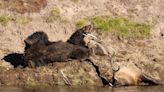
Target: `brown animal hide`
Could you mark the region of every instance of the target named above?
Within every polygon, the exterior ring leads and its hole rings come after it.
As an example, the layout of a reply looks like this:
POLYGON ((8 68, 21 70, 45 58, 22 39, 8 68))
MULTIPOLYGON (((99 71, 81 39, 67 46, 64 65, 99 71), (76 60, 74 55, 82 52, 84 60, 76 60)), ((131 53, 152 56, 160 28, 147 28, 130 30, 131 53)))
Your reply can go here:
POLYGON ((121 85, 119 86, 123 86, 127 85, 125 86, 132 85, 136 86, 141 85, 163 85, 163 83, 162 83, 158 80, 149 76, 148 75, 143 73, 139 70, 134 69, 125 67, 121 68, 120 69, 120 70, 116 72, 114 76, 115 80, 115 81, 114 85, 118 86, 121 85))

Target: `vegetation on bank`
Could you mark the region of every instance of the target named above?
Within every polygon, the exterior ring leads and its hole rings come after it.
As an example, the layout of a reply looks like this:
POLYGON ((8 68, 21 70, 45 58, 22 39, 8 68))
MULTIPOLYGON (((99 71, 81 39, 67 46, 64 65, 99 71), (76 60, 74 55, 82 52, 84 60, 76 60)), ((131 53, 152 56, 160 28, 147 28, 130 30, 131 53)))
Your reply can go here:
POLYGON ((51 22, 55 21, 59 19, 61 19, 60 13, 60 9, 59 8, 55 8, 53 9, 52 9, 49 16, 47 17, 46 22, 50 23, 51 22))
POLYGON ((81 0, 69 0, 75 3, 77 3, 81 0))
POLYGON ((10 16, 5 15, 1 15, 0 18, 0 24, 4 26, 7 25, 8 22, 12 20, 12 17, 10 16))
POLYGON ((76 28, 79 29, 83 27, 88 24, 89 21, 86 19, 81 19, 83 20, 79 20, 76 24, 76 28))
POLYGON ((0 24, 4 26, 5 26, 10 22, 12 21, 15 22, 19 24, 23 24, 24 25, 29 23, 32 22, 32 18, 28 17, 20 16, 14 16, 4 15, 0 15, 0 24))
POLYGON ((63 23, 68 23, 68 20, 65 18, 61 16, 61 12, 59 8, 55 8, 51 10, 49 16, 45 18, 47 19, 45 21, 48 23, 53 23, 55 21, 59 21, 63 23))
MULTIPOLYGON (((136 22, 130 20, 126 18, 116 17, 116 18, 108 16, 102 17, 104 16, 95 16, 90 19, 86 18, 80 20, 76 23, 76 27, 77 29, 81 28, 86 25, 90 22, 93 23, 94 27, 101 32, 110 32, 116 35, 126 37, 133 37, 146 37, 150 36, 152 28, 152 26, 148 24, 144 23, 136 22)), ((15 22, 19 24, 25 25, 31 22, 32 22, 32 18, 25 16, 14 16, 4 15, 0 15, 0 24, 5 26, 11 21, 15 22)), ((69 22, 60 15, 60 10, 58 8, 54 8, 50 13, 50 15, 46 18, 46 22, 50 23, 51 22, 58 21, 64 23, 64 24, 69 22)))
MULTIPOLYGON (((126 18, 122 18, 120 17, 114 18, 109 16, 105 17, 100 16, 96 16, 92 18, 91 17, 91 22, 94 24, 95 28, 99 30, 101 32, 110 32, 116 35, 126 37, 145 37, 149 36, 151 32, 151 27, 152 29, 151 25, 149 25, 145 23, 135 22, 130 20, 126 18)), ((79 28, 83 26, 86 25, 86 24, 88 20, 84 19, 81 20, 76 23, 78 29, 79 28)))
POLYGON ((32 18, 28 17, 25 17, 21 16, 16 18, 16 23, 22 24, 25 25, 31 22, 32 22, 32 18))

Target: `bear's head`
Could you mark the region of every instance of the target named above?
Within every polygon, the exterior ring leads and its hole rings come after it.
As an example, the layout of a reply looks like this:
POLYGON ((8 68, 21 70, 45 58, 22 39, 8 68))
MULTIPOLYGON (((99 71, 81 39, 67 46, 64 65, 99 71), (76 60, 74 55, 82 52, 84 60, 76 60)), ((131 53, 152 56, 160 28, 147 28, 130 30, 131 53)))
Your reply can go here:
POLYGON ((24 40, 25 44, 25 50, 29 48, 31 48, 29 47, 36 43, 38 44, 42 43, 43 44, 47 44, 49 42, 47 34, 41 31, 37 32, 36 32, 29 36, 24 40))

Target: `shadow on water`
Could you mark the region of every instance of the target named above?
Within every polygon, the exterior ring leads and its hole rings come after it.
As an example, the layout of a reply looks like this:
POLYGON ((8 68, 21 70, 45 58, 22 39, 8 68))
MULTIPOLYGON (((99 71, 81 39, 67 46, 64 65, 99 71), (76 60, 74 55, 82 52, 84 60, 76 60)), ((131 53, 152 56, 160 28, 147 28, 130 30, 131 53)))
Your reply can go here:
POLYGON ((31 88, 27 88, 11 87, 0 87, 0 92, 164 92, 164 87, 162 86, 142 86, 138 87, 140 86, 136 87, 138 86, 124 87, 119 87, 115 88, 107 87, 77 87, 63 86, 65 87, 61 86, 56 86, 48 88, 47 87, 31 88))
POLYGON ((27 64, 26 64, 24 59, 24 55, 19 53, 13 53, 9 54, 2 59, 5 60, 7 62, 11 63, 14 67, 15 68, 19 66, 25 67, 27 64))

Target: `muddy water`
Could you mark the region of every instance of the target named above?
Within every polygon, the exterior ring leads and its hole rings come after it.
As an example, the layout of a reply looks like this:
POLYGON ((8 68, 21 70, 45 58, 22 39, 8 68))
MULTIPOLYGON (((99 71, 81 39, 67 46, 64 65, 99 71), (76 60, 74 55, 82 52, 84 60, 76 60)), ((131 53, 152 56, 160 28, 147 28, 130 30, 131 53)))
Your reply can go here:
POLYGON ((0 87, 0 92, 164 92, 164 87, 162 86, 152 86, 136 87, 119 87, 115 88, 105 87, 67 87, 69 86, 65 87, 61 87, 57 86, 55 87, 50 87, 52 88, 46 87, 33 88, 29 88, 25 87, 27 88, 15 87, 0 87))

